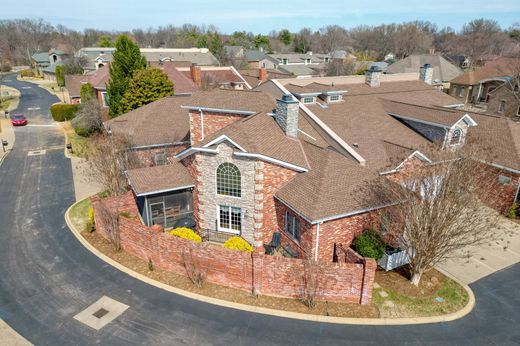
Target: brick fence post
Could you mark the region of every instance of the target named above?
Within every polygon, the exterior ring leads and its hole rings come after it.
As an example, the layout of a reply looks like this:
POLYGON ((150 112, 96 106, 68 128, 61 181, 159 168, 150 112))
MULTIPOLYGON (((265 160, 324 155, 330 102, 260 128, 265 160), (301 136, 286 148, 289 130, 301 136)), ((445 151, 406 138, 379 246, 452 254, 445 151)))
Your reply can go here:
POLYGON ((371 303, 373 286, 377 264, 375 260, 371 258, 364 258, 363 266, 363 270, 362 285, 360 292, 360 304, 365 305, 371 303))
POLYGON ((252 294, 254 295, 261 294, 262 290, 262 283, 263 263, 264 255, 258 251, 253 251, 251 254, 251 262, 252 284, 252 294))

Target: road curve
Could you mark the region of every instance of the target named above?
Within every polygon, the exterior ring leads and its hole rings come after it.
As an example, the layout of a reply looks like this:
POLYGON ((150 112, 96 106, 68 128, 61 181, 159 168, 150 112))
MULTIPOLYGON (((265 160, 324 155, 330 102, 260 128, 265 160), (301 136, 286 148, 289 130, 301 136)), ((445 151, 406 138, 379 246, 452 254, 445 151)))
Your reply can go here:
MULTIPOLYGON (((58 147, 63 144, 63 137, 58 128, 45 126, 31 126, 16 129, 16 146, 0 167, 0 252, 2 259, 0 266, 0 317, 25 338, 37 345, 85 345, 89 344, 120 345, 146 344, 151 345, 234 345, 238 344, 259 345, 314 345, 376 344, 461 345, 520 344, 520 330, 517 326, 520 320, 520 264, 515 265, 471 285, 477 300, 477 307, 463 319, 447 323, 406 326, 363 326, 327 324, 273 317, 219 307, 185 298, 148 285, 111 267, 86 250, 66 227, 63 214, 74 201, 71 164, 58 147), (98 332, 73 319, 73 316, 104 295, 131 306, 124 314, 98 332), (49 148, 44 156, 28 156, 27 151, 49 148)), ((18 88, 23 95, 17 112, 24 112, 32 125, 53 125, 46 110, 58 99, 33 84, 17 81, 14 77, 4 84, 18 88), (40 107, 40 111, 27 109, 40 107)))

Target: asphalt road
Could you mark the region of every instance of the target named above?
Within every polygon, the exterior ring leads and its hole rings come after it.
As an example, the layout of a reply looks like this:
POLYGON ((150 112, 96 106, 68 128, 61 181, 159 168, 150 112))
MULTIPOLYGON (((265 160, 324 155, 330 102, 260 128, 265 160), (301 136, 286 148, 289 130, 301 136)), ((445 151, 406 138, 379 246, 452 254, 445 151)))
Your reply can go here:
MULTIPOLYGON (((114 345, 213 345, 271 345, 276 344, 293 345, 371 345, 516 345, 520 344, 520 265, 516 265, 477 282, 471 286, 477 297, 477 306, 473 312, 463 319, 448 323, 412 326, 358 326, 326 324, 271 317, 224 308, 187 299, 145 284, 109 266, 83 248, 67 228, 63 217, 66 210, 74 201, 71 165, 57 146, 64 144, 62 135, 55 127, 39 126, 16 128, 16 146, 0 168, 0 317, 26 338, 37 345, 84 345, 91 344, 114 345), (73 316, 104 295, 131 306, 124 314, 98 332, 73 319, 73 316), (28 156, 27 151, 50 148, 43 156, 28 156)), ((17 88, 23 93, 18 112, 26 113, 32 125, 52 125, 46 110, 57 98, 32 84, 18 81, 14 77, 6 84, 17 88), (41 110, 26 110, 37 107, 41 110)))

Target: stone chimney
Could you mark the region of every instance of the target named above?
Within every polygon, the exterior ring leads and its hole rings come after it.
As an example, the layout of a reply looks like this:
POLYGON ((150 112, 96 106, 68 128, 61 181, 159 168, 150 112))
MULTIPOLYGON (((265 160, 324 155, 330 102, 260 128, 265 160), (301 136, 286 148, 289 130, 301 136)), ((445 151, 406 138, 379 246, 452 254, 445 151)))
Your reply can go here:
POLYGON ((265 82, 267 79, 267 71, 265 67, 261 67, 263 68, 260 68, 259 73, 259 79, 261 82, 265 82))
POLYGON ((295 100, 291 94, 284 94, 281 98, 277 100, 275 119, 287 136, 293 137, 297 137, 298 128, 299 106, 299 102, 295 100))
POLYGON ((432 85, 433 79, 433 69, 430 64, 423 64, 425 65, 420 68, 420 72, 419 79, 430 85, 432 85))
POLYGON ((193 63, 190 67, 191 77, 193 81, 196 85, 201 86, 202 82, 201 73, 201 68, 195 63, 193 63))
POLYGON ((382 71, 376 66, 371 66, 371 68, 365 72, 365 83, 371 87, 379 87, 380 85, 380 77, 382 73, 382 71))

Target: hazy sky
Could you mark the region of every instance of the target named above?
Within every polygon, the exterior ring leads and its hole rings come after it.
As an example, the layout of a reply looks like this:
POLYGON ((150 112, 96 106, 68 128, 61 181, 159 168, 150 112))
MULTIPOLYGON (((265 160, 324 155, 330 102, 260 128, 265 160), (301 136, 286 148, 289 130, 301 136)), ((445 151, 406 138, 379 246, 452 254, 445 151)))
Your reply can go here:
POLYGON ((220 1, 202 0, 181 1, 165 0, 112 0, 96 1, 58 0, 43 1, 29 0, 10 1, 8 6, 1 6, 0 19, 25 18, 42 18, 54 24, 61 24, 74 29, 94 28, 110 30, 127 30, 138 27, 144 28, 170 24, 179 25, 186 23, 215 25, 223 32, 227 33, 236 30, 243 30, 266 33, 274 29, 287 28, 294 31, 305 26, 315 29, 330 24, 337 24, 348 27, 364 24, 370 25, 415 20, 428 20, 442 26, 450 26, 458 30, 464 23, 473 19, 483 17, 497 20, 503 28, 508 28, 512 23, 520 21, 520 0, 458 0, 428 0, 424 1, 384 0, 358 1, 348 0, 328 0, 324 1, 308 0, 260 0, 256 1, 244 0, 224 0, 220 1))

